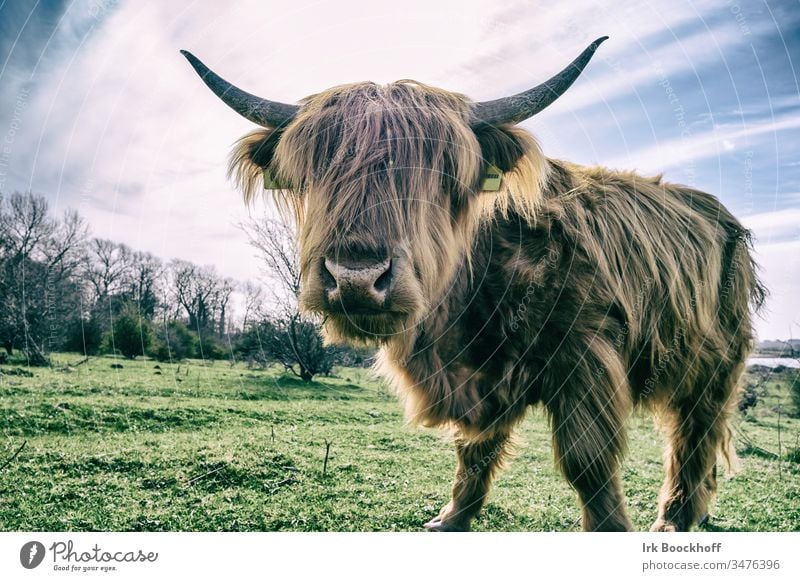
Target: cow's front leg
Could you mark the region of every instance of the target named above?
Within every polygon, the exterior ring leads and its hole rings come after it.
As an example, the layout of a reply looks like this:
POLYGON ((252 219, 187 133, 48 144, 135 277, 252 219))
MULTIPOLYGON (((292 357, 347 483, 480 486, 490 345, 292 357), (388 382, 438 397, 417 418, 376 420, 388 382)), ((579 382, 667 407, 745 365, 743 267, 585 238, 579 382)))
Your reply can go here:
MULTIPOLYGON (((625 444, 624 422, 630 408, 628 385, 623 366, 606 344, 596 338, 581 355, 572 357, 572 372, 568 381, 561 377, 548 377, 545 405, 551 415, 556 460, 566 478, 578 493, 583 512, 582 529, 589 531, 632 531, 632 525, 626 514, 623 495, 618 474, 625 444)), ((567 369, 565 361, 559 369, 567 369)))
POLYGON ((424 525, 426 529, 433 531, 468 531, 472 520, 478 513, 483 505, 491 485, 492 478, 506 457, 509 438, 509 433, 499 433, 480 441, 476 442, 457 437, 455 442, 458 462, 452 490, 452 500, 440 511, 439 515, 424 525))

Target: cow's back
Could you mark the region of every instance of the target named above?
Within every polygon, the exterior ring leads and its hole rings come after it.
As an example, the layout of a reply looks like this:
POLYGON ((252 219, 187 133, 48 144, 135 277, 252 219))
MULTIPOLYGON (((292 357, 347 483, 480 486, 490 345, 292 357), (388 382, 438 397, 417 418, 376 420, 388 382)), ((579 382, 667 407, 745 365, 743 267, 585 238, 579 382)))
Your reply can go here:
POLYGON ((475 251, 494 266, 495 278, 507 279, 515 290, 504 293, 503 324, 514 333, 521 359, 537 359, 540 367, 567 341, 602 339, 617 351, 628 371, 635 396, 640 397, 674 389, 682 374, 723 361, 743 358, 751 342, 749 306, 763 299, 748 248, 748 232, 713 195, 664 182, 658 177, 644 177, 633 173, 555 162, 551 163, 550 187, 545 191, 535 225, 527 226, 512 218, 493 224, 489 244, 480 241, 475 251))

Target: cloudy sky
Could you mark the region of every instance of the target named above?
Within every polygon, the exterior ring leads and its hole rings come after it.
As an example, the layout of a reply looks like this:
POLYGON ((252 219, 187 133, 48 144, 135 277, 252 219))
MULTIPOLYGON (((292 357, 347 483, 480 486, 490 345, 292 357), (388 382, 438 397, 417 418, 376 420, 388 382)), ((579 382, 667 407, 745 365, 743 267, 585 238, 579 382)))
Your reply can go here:
POLYGON ((360 80, 390 81, 409 77, 485 100, 530 87, 561 68, 597 36, 611 35, 580 80, 557 104, 524 125, 538 136, 547 155, 652 173, 714 193, 757 234, 757 255, 772 294, 767 312, 757 326, 761 339, 800 337, 800 88, 800 5, 796 0, 708 1, 594 0, 523 2, 405 0, 401 2, 285 0, 177 3, 148 0, 0 1, 0 192, 31 190, 46 195, 56 210, 73 206, 89 219, 94 233, 169 258, 178 257, 216 266, 222 273, 242 280, 259 275, 258 266, 236 225, 248 214, 225 177, 225 159, 232 143, 251 127, 225 107, 204 87, 177 50, 188 48, 221 74, 251 92, 290 102, 331 85, 360 80))

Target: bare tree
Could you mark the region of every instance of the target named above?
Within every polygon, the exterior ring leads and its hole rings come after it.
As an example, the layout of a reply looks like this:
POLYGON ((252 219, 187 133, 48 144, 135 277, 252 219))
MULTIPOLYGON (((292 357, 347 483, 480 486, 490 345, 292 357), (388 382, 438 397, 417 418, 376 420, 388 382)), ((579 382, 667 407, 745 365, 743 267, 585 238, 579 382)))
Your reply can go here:
POLYGON ((48 203, 43 197, 30 194, 13 193, 5 202, 3 210, 0 214, 0 221, 5 243, 2 249, 3 259, 20 261, 25 258, 34 260, 41 257, 41 251, 43 244, 56 228, 56 224, 48 217, 48 203))
POLYGON ((95 238, 88 243, 86 257, 84 275, 94 291, 95 300, 104 304, 111 296, 122 292, 126 278, 130 275, 128 271, 133 253, 130 248, 125 245, 110 240, 95 238))
POLYGON ((89 234, 89 230, 85 220, 74 210, 67 210, 60 221, 55 222, 55 226, 50 236, 44 241, 42 251, 44 260, 52 271, 54 276, 61 278, 78 274, 84 256, 83 247, 89 234))
POLYGON ((172 276, 172 286, 174 298, 184 310, 188 320, 189 327, 199 333, 207 332, 223 334, 225 332, 227 308, 234 290, 233 282, 229 279, 220 277, 214 268, 206 266, 201 267, 184 260, 173 260, 170 265, 172 276))
POLYGON ((222 336, 226 334, 228 330, 228 317, 229 315, 228 308, 232 296, 236 288, 234 282, 228 278, 223 278, 218 281, 217 287, 213 297, 213 312, 217 313, 216 321, 217 331, 218 335, 222 336))
POLYGON ((151 254, 143 252, 134 252, 130 257, 130 262, 125 284, 127 293, 138 308, 140 315, 151 320, 155 315, 159 304, 160 284, 164 274, 164 267, 162 261, 151 254))
POLYGON ((259 257, 263 260, 264 270, 266 276, 278 283, 272 287, 284 300, 295 301, 300 289, 300 270, 298 260, 298 251, 296 243, 296 236, 293 228, 283 221, 268 218, 261 220, 252 220, 239 226, 247 234, 250 245, 258 251, 259 257))
POLYGON ((242 329, 248 328, 251 323, 255 323, 264 318, 265 314, 264 306, 265 294, 262 286, 251 281, 246 281, 240 286, 244 299, 244 312, 242 322, 242 329))
POLYGON ((305 381, 310 381, 315 375, 330 373, 335 360, 336 348, 325 346, 321 336, 319 321, 301 316, 297 304, 297 298, 300 288, 300 273, 295 235, 293 229, 285 223, 274 219, 264 219, 259 221, 252 220, 240 226, 263 261, 264 267, 273 295, 272 308, 257 321, 251 320, 250 326, 246 331, 253 340, 249 342, 252 357, 275 361, 305 381))
POLYGON ((46 353, 51 346, 59 342, 66 317, 80 308, 82 290, 74 277, 80 258, 80 249, 87 235, 86 223, 74 212, 66 212, 61 220, 50 218, 47 201, 43 197, 29 193, 15 193, 0 203, 0 329, 4 346, 10 354, 16 344, 22 348, 30 364, 39 366, 48 362, 46 353))

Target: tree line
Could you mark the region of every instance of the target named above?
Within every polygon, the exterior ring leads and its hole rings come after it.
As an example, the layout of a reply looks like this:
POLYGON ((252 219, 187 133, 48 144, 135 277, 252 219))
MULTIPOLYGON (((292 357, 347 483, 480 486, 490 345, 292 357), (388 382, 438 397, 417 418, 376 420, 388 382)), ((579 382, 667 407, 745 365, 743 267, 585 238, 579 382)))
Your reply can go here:
POLYGON ((319 374, 329 373, 334 364, 361 364, 370 354, 325 346, 320 335, 319 322, 301 316, 295 304, 299 278, 292 232, 278 221, 266 220, 241 225, 263 261, 269 284, 251 281, 241 283, 220 275, 213 266, 203 266, 177 259, 166 262, 149 253, 135 250, 124 244, 92 236, 88 223, 74 209, 55 216, 45 197, 31 193, 14 193, 6 197, 0 196, 0 338, 3 360, 20 353, 28 365, 48 365, 53 351, 73 351, 87 356, 104 353, 129 357, 148 356, 163 361, 177 361, 187 358, 244 360, 255 366, 276 363, 306 381, 319 374), (234 293, 241 293, 244 312, 236 319, 232 307, 234 293))

